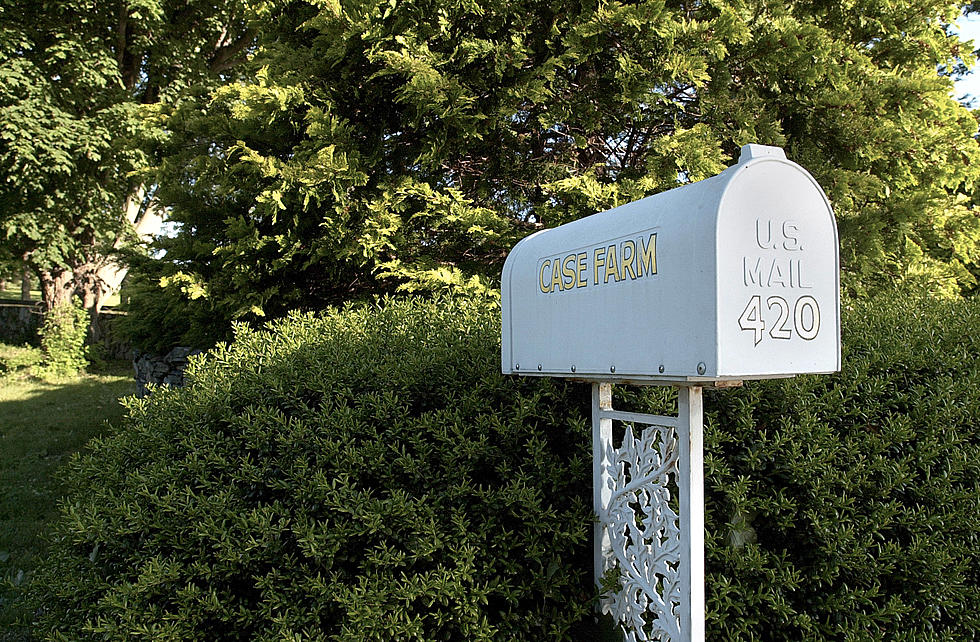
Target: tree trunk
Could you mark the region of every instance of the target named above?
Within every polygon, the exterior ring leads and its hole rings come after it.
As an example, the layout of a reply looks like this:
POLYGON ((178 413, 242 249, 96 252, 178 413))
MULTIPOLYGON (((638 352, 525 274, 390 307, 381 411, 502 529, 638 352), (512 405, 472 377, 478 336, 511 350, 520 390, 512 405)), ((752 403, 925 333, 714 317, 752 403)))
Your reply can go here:
POLYGON ((84 308, 91 311, 93 315, 99 313, 97 308, 101 308, 101 302, 105 295, 105 289, 98 276, 99 266, 93 263, 87 263, 73 267, 73 285, 75 293, 80 296, 84 308))
POLYGON ((73 274, 74 290, 81 298, 82 305, 88 311, 90 320, 89 328, 90 340, 98 340, 98 319, 105 297, 112 292, 107 285, 100 277, 100 267, 92 262, 76 267, 73 274))
POLYGON ((38 274, 41 286, 42 300, 45 309, 49 310, 64 303, 70 302, 74 292, 72 271, 60 268, 55 270, 41 270, 38 274))
POLYGON ((31 298, 31 282, 29 269, 25 266, 22 273, 21 284, 21 299, 28 302, 31 298))

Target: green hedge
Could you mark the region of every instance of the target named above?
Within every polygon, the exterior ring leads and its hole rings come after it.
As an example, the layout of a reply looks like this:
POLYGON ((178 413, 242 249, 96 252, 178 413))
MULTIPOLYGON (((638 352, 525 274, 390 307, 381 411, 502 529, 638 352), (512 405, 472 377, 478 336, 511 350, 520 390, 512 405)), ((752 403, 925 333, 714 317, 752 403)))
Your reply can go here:
MULTIPOLYGON (((500 376, 498 311, 471 302, 406 300, 275 322, 261 332, 239 328, 235 341, 193 365, 187 390, 157 390, 149 400, 131 401, 129 420, 70 464, 66 479, 72 490, 50 554, 34 585, 41 615, 36 631, 56 639, 265 640, 593 640, 591 572, 591 468, 588 385, 500 376)), ((978 345, 980 305, 890 298, 846 310, 844 371, 839 375, 750 383, 738 391, 709 391, 706 443, 709 640, 967 640, 977 631, 980 488, 978 345)), ((617 392, 631 410, 671 412, 671 396, 656 390, 617 392)))
POLYGON ((890 292, 870 302, 845 307, 843 369, 839 375, 800 377, 792 380, 749 383, 737 394, 713 393, 709 428, 706 434, 706 465, 710 640, 974 640, 980 626, 980 301, 940 302, 890 292))
POLYGON ((583 639, 580 622, 590 607, 590 513, 587 392, 576 386, 506 379, 499 375, 496 313, 469 303, 441 301, 434 304, 404 302, 377 309, 351 309, 319 318, 296 316, 259 333, 240 328, 233 346, 216 348, 207 363, 190 368, 191 387, 182 391, 157 390, 148 401, 131 401, 131 417, 113 437, 94 443, 90 453, 72 462, 68 481, 74 489, 47 572, 36 584, 48 614, 41 627, 61 632, 62 639, 283 640, 486 640, 583 639))

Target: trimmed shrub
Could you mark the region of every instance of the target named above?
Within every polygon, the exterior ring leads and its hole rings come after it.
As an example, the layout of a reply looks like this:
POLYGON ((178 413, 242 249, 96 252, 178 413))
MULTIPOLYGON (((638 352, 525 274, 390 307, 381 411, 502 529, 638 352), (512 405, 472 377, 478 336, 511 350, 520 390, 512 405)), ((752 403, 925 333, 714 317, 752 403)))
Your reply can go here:
POLYGON ((980 306, 977 301, 942 302, 892 293, 844 310, 843 371, 838 375, 749 383, 740 391, 711 393, 706 462, 709 639, 727 640, 973 640, 980 629, 980 393, 980 306))
MULTIPOLYGON (((483 304, 440 299, 432 302, 405 300, 312 316, 297 315, 256 332, 239 326, 235 341, 192 363, 184 390, 158 389, 149 400, 130 400, 130 416, 112 436, 97 441, 68 468, 69 496, 48 557, 33 584, 43 617, 36 631, 52 639, 367 640, 594 640, 599 635, 592 627, 589 390, 587 385, 499 375, 499 312, 483 304)), ((864 303, 845 313, 844 371, 838 375, 749 383, 738 391, 708 391, 706 445, 708 638, 716 640, 968 640, 977 632, 980 489, 978 338, 980 305, 891 298, 864 303)), ((649 412, 675 412, 673 397, 665 390, 617 390, 620 407, 649 412)))
POLYGON ((47 567, 36 582, 47 616, 40 628, 56 639, 341 640, 495 640, 588 639, 591 581, 588 390, 581 386, 500 377, 497 312, 476 304, 442 300, 390 303, 381 308, 351 308, 322 317, 294 316, 258 333, 239 326, 234 344, 215 348, 206 361, 192 360, 186 390, 157 389, 148 401, 130 400, 130 417, 114 436, 92 443, 91 452, 72 461, 68 477, 73 490, 47 567))
POLYGON ((60 377, 72 377, 88 365, 84 346, 89 324, 89 314, 77 301, 70 301, 54 307, 45 313, 40 331, 41 349, 43 354, 42 373, 49 376, 60 377))

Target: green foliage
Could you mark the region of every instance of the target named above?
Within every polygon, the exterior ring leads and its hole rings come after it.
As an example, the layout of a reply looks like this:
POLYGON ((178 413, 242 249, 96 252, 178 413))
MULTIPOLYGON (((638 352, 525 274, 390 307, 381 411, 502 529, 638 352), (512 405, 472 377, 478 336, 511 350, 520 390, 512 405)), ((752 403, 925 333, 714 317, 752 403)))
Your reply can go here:
POLYGON ((975 365, 980 346, 980 302, 939 302, 890 291, 887 296, 845 309, 843 370, 840 374, 747 384, 741 391, 712 393, 706 441, 707 539, 709 584, 708 601, 710 639, 743 640, 971 640, 980 630, 980 618, 974 605, 980 600, 980 498, 976 483, 980 473, 980 372, 975 365))
MULTIPOLYGON (((499 310, 490 305, 439 298, 350 307, 321 316, 295 315, 257 332, 240 325, 235 341, 192 363, 188 390, 158 389, 149 400, 130 401, 129 419, 68 468, 69 499, 36 589, 45 617, 38 627, 53 639, 129 640, 134 634, 167 639, 480 640, 598 639, 591 627, 591 466, 588 385, 499 375, 499 310)), ((980 433, 980 372, 976 371, 980 302, 945 303, 892 295, 846 309, 843 373, 748 384, 741 390, 707 391, 706 453, 708 638, 715 640, 968 640, 979 630, 980 570, 980 433)), ((647 412, 673 412, 676 403, 667 390, 617 389, 617 406, 647 412)))
POLYGON ((31 372, 42 363, 43 357, 42 351, 38 348, 27 345, 21 346, 14 346, 4 345, 2 353, 0 353, 0 376, 7 375, 11 375, 31 372))
MULTIPOLYGON (((22 264, 13 257, 9 251, 0 244, 0 285, 19 278, 23 268, 22 264)), ((4 287, 0 287, 0 296, 3 296, 4 287)))
POLYGON ((103 371, 110 366, 108 350, 104 343, 91 343, 84 346, 83 353, 86 364, 84 367, 90 368, 96 371, 103 371))
POLYGON ((108 40, 96 45, 92 15, 74 16, 76 7, 7 0, 0 5, 0 133, 0 167, 7 178, 0 190, 0 242, 19 258, 26 255, 33 270, 62 271, 69 265, 83 260, 84 251, 111 244, 124 230, 120 211, 112 211, 111 202, 122 198, 131 180, 125 175, 133 169, 133 152, 118 146, 119 137, 136 125, 138 114, 117 104, 125 95, 113 70, 113 53, 108 40))
POLYGON ((189 85, 227 74, 251 39, 242 3, 159 0, 113 0, 97 3, 70 0, 53 3, 30 0, 0 0, 0 172, 6 178, 0 186, 0 258, 5 250, 26 261, 44 282, 73 281, 68 287, 46 288, 45 299, 51 305, 74 289, 91 294, 99 287, 94 273, 114 259, 117 249, 137 241, 132 225, 155 204, 151 193, 141 188, 147 166, 146 148, 160 135, 162 123, 158 107, 189 85))
POLYGON ((133 257, 135 269, 130 274, 127 284, 128 299, 122 306, 128 313, 117 322, 120 335, 128 338, 135 347, 146 352, 165 354, 175 346, 212 346, 216 339, 227 339, 231 337, 231 325, 226 317, 216 312, 206 298, 184 298, 181 293, 171 292, 161 293, 159 281, 149 277, 148 272, 152 270, 152 262, 143 257, 133 257))
POLYGON ((61 377, 72 377, 89 365, 86 357, 85 342, 89 326, 89 314, 77 301, 63 303, 51 309, 45 314, 40 333, 43 358, 41 373, 46 376, 61 377))
POLYGON ((481 305, 442 300, 345 309, 320 318, 298 314, 259 333, 240 327, 234 343, 192 363, 188 390, 157 389, 148 401, 130 400, 130 417, 113 436, 94 443, 91 452, 71 463, 72 496, 48 567, 37 582, 49 618, 43 628, 64 639, 127 639, 134 634, 173 639, 488 640, 587 639, 591 592, 590 505, 587 412, 588 391, 576 386, 505 379, 496 372, 498 312, 481 305))
POLYGON ((734 160, 741 145, 750 142, 780 145, 824 185, 840 221, 845 285, 862 294, 891 281, 911 281, 945 294, 971 290, 980 271, 980 221, 970 197, 980 169, 975 117, 949 96, 950 79, 936 72, 972 61, 971 48, 947 33, 958 8, 944 1, 822 3, 805 0, 678 3, 657 1, 556 4, 537 0, 497 3, 376 0, 356 3, 279 0, 256 5, 257 47, 240 81, 186 93, 168 115, 169 137, 160 141, 160 195, 178 226, 178 237, 160 241, 167 257, 145 272, 161 290, 147 295, 146 307, 171 299, 188 302, 188 333, 223 332, 231 320, 273 318, 295 308, 315 309, 380 292, 449 290, 491 294, 507 249, 527 234, 714 174, 734 160), (206 310, 211 325, 195 330, 199 310, 206 310))

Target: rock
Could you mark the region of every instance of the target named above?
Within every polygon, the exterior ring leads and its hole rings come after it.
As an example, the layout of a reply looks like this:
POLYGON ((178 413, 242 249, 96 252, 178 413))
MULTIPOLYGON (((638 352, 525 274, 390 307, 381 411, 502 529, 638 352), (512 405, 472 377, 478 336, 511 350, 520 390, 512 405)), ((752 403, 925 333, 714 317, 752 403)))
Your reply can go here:
POLYGON ((132 355, 135 376, 139 389, 137 396, 142 398, 149 394, 148 384, 182 387, 185 381, 183 372, 186 367, 189 357, 202 353, 202 350, 181 346, 171 349, 165 356, 155 355, 134 351, 132 355))
POLYGON ((175 347, 166 355, 165 359, 172 362, 177 361, 186 361, 188 355, 192 352, 192 348, 188 347, 175 347))

